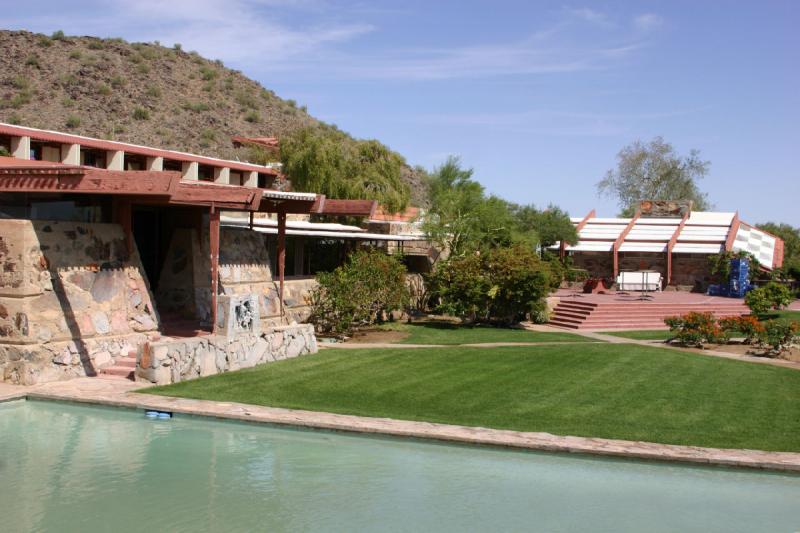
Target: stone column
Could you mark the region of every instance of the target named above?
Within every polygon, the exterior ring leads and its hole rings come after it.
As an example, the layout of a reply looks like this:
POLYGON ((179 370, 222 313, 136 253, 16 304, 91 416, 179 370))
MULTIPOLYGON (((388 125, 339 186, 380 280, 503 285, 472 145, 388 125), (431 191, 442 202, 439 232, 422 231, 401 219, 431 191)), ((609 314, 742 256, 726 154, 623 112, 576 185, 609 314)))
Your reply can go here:
POLYGON ((230 184, 230 168, 226 167, 214 167, 214 182, 221 184, 230 184))
POLYGON ((124 170, 124 151, 118 150, 110 150, 106 152, 106 169, 111 170, 124 170))
POLYGON ((163 171, 163 157, 146 157, 146 169, 150 171, 163 171))
POLYGON ((61 162, 65 164, 76 165, 80 165, 80 144, 61 144, 61 162))
POLYGON ((20 137, 11 137, 11 152, 13 157, 27 160, 31 159, 30 152, 30 148, 31 138, 27 136, 20 137))
POLYGON ((247 187, 258 187, 258 171, 252 171, 250 172, 243 172, 243 177, 244 181, 243 185, 247 187))
POLYGON ((183 161, 182 164, 182 179, 189 180, 198 180, 198 163, 191 161, 183 161))

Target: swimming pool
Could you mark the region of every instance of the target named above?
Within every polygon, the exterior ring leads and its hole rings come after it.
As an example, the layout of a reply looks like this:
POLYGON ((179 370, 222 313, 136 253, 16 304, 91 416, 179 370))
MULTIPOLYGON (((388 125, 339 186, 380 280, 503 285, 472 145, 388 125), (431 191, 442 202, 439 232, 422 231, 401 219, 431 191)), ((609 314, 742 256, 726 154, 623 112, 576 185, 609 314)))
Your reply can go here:
POLYGON ((150 420, 140 411, 37 401, 17 401, 0 404, 0 531, 37 531, 490 531, 797 531, 800 527, 800 476, 526 452, 284 428, 179 416, 169 420, 150 420))

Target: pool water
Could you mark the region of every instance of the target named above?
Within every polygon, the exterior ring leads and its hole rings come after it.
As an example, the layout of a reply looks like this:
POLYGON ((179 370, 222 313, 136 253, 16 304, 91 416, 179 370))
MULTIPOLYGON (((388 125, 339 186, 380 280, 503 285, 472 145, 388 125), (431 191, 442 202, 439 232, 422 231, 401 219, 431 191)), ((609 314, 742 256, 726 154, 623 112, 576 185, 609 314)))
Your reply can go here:
POLYGON ((800 476, 525 452, 272 427, 181 416, 168 420, 150 420, 140 411, 83 406, 51 402, 19 401, 0 404, 0 532, 56 531, 146 531, 152 533, 164 531, 582 531, 800 531, 800 476))

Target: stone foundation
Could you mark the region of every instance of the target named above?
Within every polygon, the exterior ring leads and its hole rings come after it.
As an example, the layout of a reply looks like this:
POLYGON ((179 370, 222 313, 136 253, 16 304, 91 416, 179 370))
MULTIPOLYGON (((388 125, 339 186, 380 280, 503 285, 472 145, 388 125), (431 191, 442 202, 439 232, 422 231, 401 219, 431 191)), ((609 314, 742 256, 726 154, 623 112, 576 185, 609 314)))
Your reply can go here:
POLYGON ((135 248, 130 253, 121 226, 110 224, 36 220, 0 219, 0 381, 29 384, 92 375, 105 366, 113 364, 116 357, 125 356, 149 335, 157 332, 159 320, 141 262, 135 248))
POLYGON ((180 339, 173 339, 146 343, 139 348, 135 375, 137 380, 160 384, 169 384, 240 369, 317 352, 317 345, 312 325, 306 324, 268 328, 259 335, 251 334, 242 334, 231 338, 219 335, 180 339))

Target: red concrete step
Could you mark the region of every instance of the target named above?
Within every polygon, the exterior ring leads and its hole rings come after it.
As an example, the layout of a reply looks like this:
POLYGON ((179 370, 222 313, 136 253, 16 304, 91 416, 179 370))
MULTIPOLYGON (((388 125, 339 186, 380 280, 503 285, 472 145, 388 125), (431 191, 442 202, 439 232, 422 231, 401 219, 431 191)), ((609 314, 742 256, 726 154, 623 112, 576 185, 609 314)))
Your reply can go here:
POLYGON ((136 359, 129 357, 121 357, 116 359, 115 366, 134 368, 136 367, 136 359))
POLYGON ((132 380, 134 379, 134 371, 129 367, 115 366, 112 366, 101 369, 98 374, 104 377, 117 377, 132 380))

